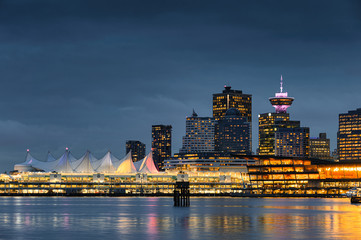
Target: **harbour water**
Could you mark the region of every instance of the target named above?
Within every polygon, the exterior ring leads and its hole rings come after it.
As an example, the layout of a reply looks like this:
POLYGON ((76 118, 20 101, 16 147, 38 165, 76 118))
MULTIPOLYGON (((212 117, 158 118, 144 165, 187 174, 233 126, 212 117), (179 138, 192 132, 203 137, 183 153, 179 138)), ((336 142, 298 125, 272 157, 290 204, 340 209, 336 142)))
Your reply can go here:
POLYGON ((135 197, 131 198, 77 198, 55 197, 0 197, 0 239, 93 239, 218 239, 359 239, 361 235, 361 205, 351 205, 349 199, 277 198, 192 198, 190 207, 181 208, 173 206, 173 199, 168 197, 150 198, 135 197))

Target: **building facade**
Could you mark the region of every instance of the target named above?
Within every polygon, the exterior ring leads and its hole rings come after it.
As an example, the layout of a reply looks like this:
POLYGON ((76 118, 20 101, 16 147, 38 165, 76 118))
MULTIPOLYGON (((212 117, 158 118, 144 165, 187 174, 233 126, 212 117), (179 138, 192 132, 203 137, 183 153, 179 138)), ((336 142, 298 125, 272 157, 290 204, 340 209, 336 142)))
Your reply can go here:
POLYGON ((290 128, 285 127, 277 128, 275 135, 275 156, 290 157, 309 157, 309 128, 305 127, 297 127, 288 127, 290 128))
POLYGON ((214 151, 214 147, 215 125, 216 122, 214 118, 208 117, 198 117, 194 110, 192 116, 186 118, 186 134, 183 138, 183 144, 181 150, 180 148, 180 153, 185 153, 206 152, 210 152, 214 151))
POLYGON ((237 108, 240 112, 242 117, 246 117, 247 121, 251 123, 252 121, 252 95, 248 94, 244 94, 241 90, 235 90, 231 89, 231 86, 225 86, 225 90, 221 93, 213 94, 213 118, 218 121, 225 116, 226 112, 229 108, 237 108))
POLYGON ((258 115, 259 121, 259 155, 268 155, 290 157, 309 157, 309 128, 300 127, 300 121, 290 121, 289 113, 287 113, 287 109, 292 105, 294 98, 288 96, 288 92, 283 92, 283 79, 281 75, 280 92, 276 93, 274 97, 269 98, 270 103, 276 108, 274 113, 266 113, 258 115))
POLYGON ((339 119, 338 140, 338 153, 340 161, 351 160, 361 160, 361 107, 356 110, 352 111, 343 114, 339 114, 339 119))
POLYGON ((242 117, 238 109, 234 108, 229 108, 224 117, 218 121, 216 125, 215 136, 215 150, 222 152, 231 152, 249 155, 252 153, 251 130, 251 125, 244 116, 242 117))
POLYGON ((310 157, 312 158, 327 159, 331 159, 330 152, 330 139, 328 139, 326 133, 321 133, 320 132, 319 137, 314 138, 310 138, 309 143, 310 141, 310 157))
POLYGON ((170 125, 153 125, 152 128, 152 148, 153 158, 159 170, 163 170, 163 163, 165 159, 167 159, 171 158, 172 154, 171 148, 172 144, 172 126, 170 125))
POLYGON ((145 144, 139 141, 133 140, 129 140, 127 141, 126 142, 126 154, 128 154, 130 150, 131 151, 132 159, 135 163, 136 162, 144 158, 145 156, 146 148, 145 144))
POLYGON ((258 116, 259 124, 259 155, 275 155, 275 128, 276 130, 278 124, 275 123, 290 121, 289 120, 289 114, 287 113, 263 113, 265 114, 261 114, 258 116))

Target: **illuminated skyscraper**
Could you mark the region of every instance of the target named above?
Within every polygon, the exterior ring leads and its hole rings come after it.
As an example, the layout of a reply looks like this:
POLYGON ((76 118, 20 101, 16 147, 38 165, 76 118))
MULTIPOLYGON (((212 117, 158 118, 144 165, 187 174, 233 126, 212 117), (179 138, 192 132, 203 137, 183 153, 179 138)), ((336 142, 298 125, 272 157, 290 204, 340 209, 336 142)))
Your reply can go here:
POLYGON ((214 118, 206 117, 198 117, 194 110, 192 116, 186 118, 186 134, 183 138, 183 145, 181 149, 180 148, 180 153, 187 153, 206 152, 210 152, 214 151, 214 138, 215 124, 216 122, 214 118))
POLYGON ((361 107, 356 110, 352 111, 343 114, 339 114, 339 120, 338 141, 338 153, 340 161, 349 160, 361 160, 361 107))
POLYGON ((287 113, 263 113, 258 116, 259 120, 259 155, 275 155, 275 132, 280 122, 285 122, 289 121, 289 114, 287 113))
POLYGON ((252 153, 251 134, 251 123, 247 122, 246 118, 241 116, 240 112, 235 108, 229 108, 224 117, 216 123, 215 138, 215 147, 216 151, 228 153, 235 153, 249 155, 252 153))
POLYGON ((128 154, 130 150, 132 155, 132 159, 135 163, 136 162, 144 158, 145 156, 146 147, 145 144, 139 141, 132 140, 128 140, 127 142, 126 140, 126 154, 128 154))
POLYGON ((284 127, 276 128, 275 135, 275 156, 290 157, 309 157, 309 128, 305 127, 299 127, 299 121, 287 121, 285 125, 292 126, 296 125, 294 123, 298 123, 296 127, 284 127), (290 122, 295 122, 290 124, 290 122))
POLYGON ((170 159, 172 154, 171 151, 172 126, 170 125, 153 125, 152 128, 152 147, 153 159, 157 165, 160 170, 163 169, 164 161, 166 159, 170 159))
POLYGON ((300 121, 290 121, 289 113, 287 113, 287 108, 291 106, 294 98, 288 97, 288 93, 283 91, 283 79, 281 75, 280 92, 275 94, 275 97, 269 98, 270 102, 275 108, 276 112, 274 113, 265 113, 259 115, 259 155, 270 155, 290 157, 309 157, 309 128, 300 127, 300 121))
POLYGON ((315 137, 310 138, 310 157, 312 158, 327 159, 331 159, 330 152, 330 139, 328 139, 326 133, 320 133, 318 137, 313 138, 315 137))
POLYGON ((251 123, 252 121, 252 95, 248 94, 243 94, 243 92, 239 90, 232 90, 230 86, 225 86, 225 90, 221 93, 213 94, 213 117, 217 121, 224 117, 227 110, 231 108, 235 108, 239 110, 242 117, 246 117, 247 121, 251 123))

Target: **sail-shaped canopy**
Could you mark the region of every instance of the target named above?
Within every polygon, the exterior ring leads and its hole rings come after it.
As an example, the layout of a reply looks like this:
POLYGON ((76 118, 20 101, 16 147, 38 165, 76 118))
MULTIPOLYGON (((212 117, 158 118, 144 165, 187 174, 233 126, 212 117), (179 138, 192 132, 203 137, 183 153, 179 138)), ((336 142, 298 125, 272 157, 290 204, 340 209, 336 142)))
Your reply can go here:
POLYGON ((48 151, 47 158, 48 159, 45 161, 50 162, 56 161, 55 157, 52 155, 50 151, 48 151))
POLYGON ((154 163, 152 155, 152 152, 150 152, 144 159, 140 168, 138 171, 144 173, 157 173, 159 172, 154 163))
POLYGON ((25 162, 24 162, 17 164, 14 165, 14 170, 17 170, 22 172, 33 171, 35 170, 33 166, 33 164, 36 164, 41 161, 35 159, 30 153, 28 149, 25 159, 25 162))
POLYGON ((54 157, 49 151, 47 157, 47 158, 45 163, 41 164, 43 168, 44 171, 52 171, 52 169, 54 169, 58 163, 59 159, 58 160, 54 158, 54 157))
POLYGON ((90 155, 91 155, 90 151, 88 151, 79 159, 80 161, 80 162, 76 168, 75 167, 74 172, 83 173, 93 173, 94 171, 94 170, 91 163, 90 159, 90 155))
POLYGON ((46 171, 50 171, 52 166, 50 165, 46 162, 35 159, 30 153, 31 152, 27 151, 26 160, 22 165, 30 165, 34 168, 40 170, 46 171))
POLYGON ((146 157, 142 159, 133 163, 137 171, 139 171, 141 167, 143 162, 146 158, 146 157))
POLYGON ((130 150, 129 152, 121 161, 121 162, 116 171, 118 173, 136 173, 137 171, 136 167, 135 167, 133 162, 132 159, 132 155, 130 150))
POLYGON ((111 155, 112 157, 112 161, 113 165, 115 168, 116 170, 118 168, 121 163, 122 163, 123 159, 127 158, 126 157, 122 159, 121 160, 117 158, 113 155, 111 155))
POLYGON ((100 162, 99 166, 97 167, 95 171, 97 172, 106 173, 114 173, 116 170, 113 164, 112 158, 114 158, 114 157, 109 150, 102 159, 99 160, 100 162))
POLYGON ((64 154, 60 157, 57 163, 57 164, 53 170, 54 171, 62 173, 72 173, 73 171, 73 169, 71 165, 70 159, 76 159, 71 155, 70 151, 66 150, 64 154))
POLYGON ((40 161, 36 159, 31 155, 29 151, 27 151, 26 158, 25 157, 25 162, 21 164, 31 164, 35 163, 40 162, 40 161))

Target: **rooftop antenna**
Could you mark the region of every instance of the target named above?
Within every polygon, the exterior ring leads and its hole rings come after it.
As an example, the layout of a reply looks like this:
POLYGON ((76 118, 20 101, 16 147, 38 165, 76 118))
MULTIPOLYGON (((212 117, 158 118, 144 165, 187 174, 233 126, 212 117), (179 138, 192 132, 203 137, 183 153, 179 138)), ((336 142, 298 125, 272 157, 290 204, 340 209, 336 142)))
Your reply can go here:
POLYGON ((280 81, 281 79, 280 84, 280 91, 282 94, 283 90, 283 78, 281 74, 281 78, 280 81))

